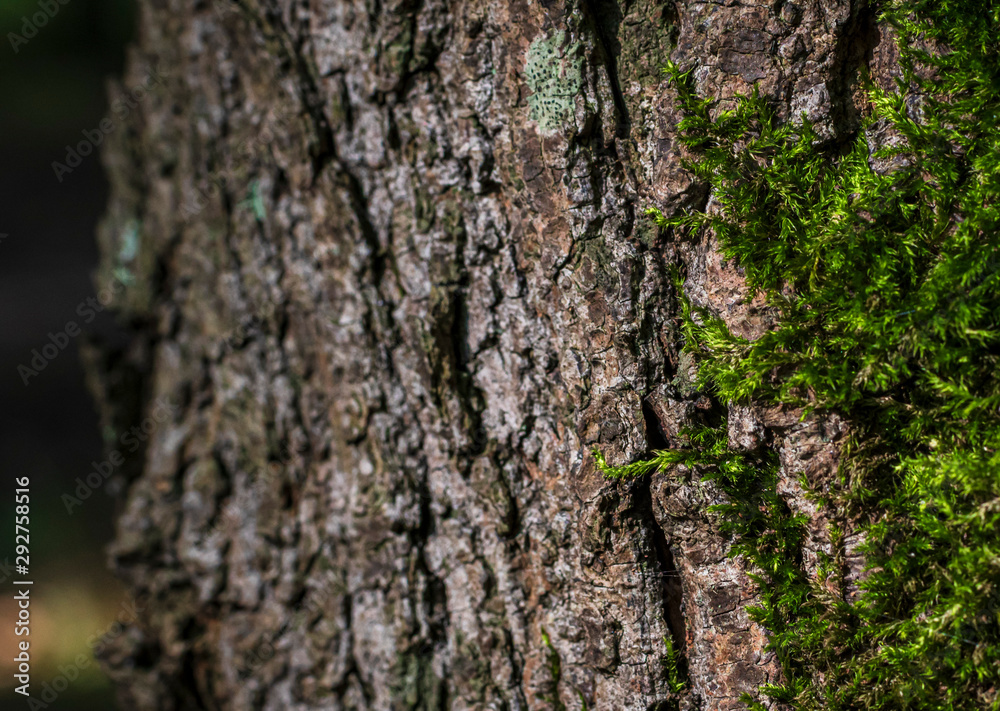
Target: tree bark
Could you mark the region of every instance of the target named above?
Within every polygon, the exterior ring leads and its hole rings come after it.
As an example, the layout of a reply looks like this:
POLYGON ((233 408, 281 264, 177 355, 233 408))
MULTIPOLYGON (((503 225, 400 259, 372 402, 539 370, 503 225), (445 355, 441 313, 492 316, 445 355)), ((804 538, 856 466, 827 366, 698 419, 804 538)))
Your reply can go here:
MULTIPOLYGON (((145 610, 140 620, 105 645, 102 659, 126 709, 736 709, 740 694, 781 677, 763 630, 746 617, 757 593, 708 507, 723 500, 718 489, 683 468, 633 481, 607 481, 596 470, 588 449, 598 444, 615 465, 676 443, 679 429, 719 405, 691 386, 692 364, 682 347, 671 268, 681 266, 687 295, 751 338, 770 323, 765 306, 747 297, 740 271, 722 260, 710 236, 692 241, 658 230, 642 213, 650 205, 670 213, 710 199, 682 167, 675 92, 660 71, 668 58, 694 70, 700 93, 725 101, 757 84, 786 120, 805 111, 825 139, 840 142, 856 132, 863 105, 860 70, 888 82, 895 71, 895 46, 864 3, 845 0, 699 3, 615 0, 241 0, 232 6, 189 0, 145 0, 122 89, 138 86, 155 67, 165 79, 140 99, 104 149, 114 193, 101 232, 100 287, 120 284, 114 304, 131 328, 132 341, 91 357, 104 424, 119 433, 168 408, 118 475, 123 500, 110 560, 145 610), (688 683, 672 689, 667 639, 683 652, 688 683)), ((782 496, 811 521, 803 566, 829 547, 824 514, 811 507, 798 480, 804 472, 815 487, 834 475, 845 424, 831 417, 798 423, 798 412, 730 411, 730 444, 779 450, 782 496)), ((861 567, 849 534, 842 551, 855 580, 861 567)))

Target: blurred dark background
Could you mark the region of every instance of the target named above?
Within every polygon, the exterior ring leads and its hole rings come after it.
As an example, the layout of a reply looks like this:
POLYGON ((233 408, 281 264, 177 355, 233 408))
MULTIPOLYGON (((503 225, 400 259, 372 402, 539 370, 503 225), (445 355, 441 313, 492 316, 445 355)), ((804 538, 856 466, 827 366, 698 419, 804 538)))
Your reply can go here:
MULTIPOLYGON (((81 669, 75 666, 79 654, 91 659, 102 634, 116 632, 115 620, 130 617, 121 588, 106 569, 104 549, 111 537, 114 502, 106 491, 98 491, 69 515, 61 496, 74 491, 76 477, 85 477, 103 456, 97 416, 79 363, 80 336, 25 385, 17 366, 30 366, 33 351, 49 343, 48 333, 61 331, 69 320, 82 324, 76 306, 96 293, 90 277, 97 264, 95 226, 105 207, 107 188, 99 155, 90 155, 59 183, 51 162, 65 161, 66 147, 82 140, 81 131, 95 129, 107 111, 106 79, 121 76, 126 46, 132 38, 136 11, 129 0, 3 0, 0 4, 0 98, 0 176, 3 206, 0 217, 0 330, 0 452, 5 484, 0 500, 8 524, 0 541, 0 695, 4 709, 27 701, 13 692, 12 662, 17 639, 13 634, 16 609, 13 605, 14 555, 14 478, 28 475, 31 480, 31 579, 35 580, 31 608, 32 697, 48 702, 42 685, 63 689, 48 708, 81 710, 114 708, 110 685, 93 661, 81 669), (69 685, 57 681, 61 673, 69 685)), ((107 312, 85 328, 113 338, 116 327, 107 312)))

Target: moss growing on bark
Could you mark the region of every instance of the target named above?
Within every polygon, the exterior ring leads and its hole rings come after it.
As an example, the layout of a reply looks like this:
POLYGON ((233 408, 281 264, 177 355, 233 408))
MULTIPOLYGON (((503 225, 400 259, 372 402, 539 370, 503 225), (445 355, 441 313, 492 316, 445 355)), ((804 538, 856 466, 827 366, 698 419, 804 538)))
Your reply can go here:
MULTIPOLYGON (((904 140, 874 157, 894 157, 896 168, 885 175, 874 170, 864 134, 845 152, 827 148, 807 123, 780 125, 758 94, 740 98, 735 108, 712 118, 710 102, 695 95, 689 74, 670 66, 686 115, 680 127, 684 143, 697 157, 689 168, 712 187, 721 211, 656 217, 661 226, 680 232, 712 229, 725 256, 744 269, 750 289, 763 295, 780 316, 772 329, 754 342, 733 335, 721 320, 685 306, 686 348, 699 362, 699 387, 724 403, 786 404, 842 414, 854 432, 841 454, 840 489, 816 494, 837 520, 863 515, 868 574, 855 601, 830 565, 816 579, 806 574, 798 560, 805 528, 775 492, 777 460, 773 452, 753 455, 728 449, 725 425, 689 431, 687 449, 655 453, 652 459, 613 469, 595 452, 598 465, 609 476, 639 476, 683 462, 720 483, 730 502, 718 507, 734 540, 733 551, 751 562, 762 598, 750 615, 768 629, 786 680, 758 691, 795 709, 999 709, 1000 703, 1000 230, 1000 2, 886 2, 881 14, 898 31, 903 75, 893 93, 871 88, 872 120, 888 123, 904 140)), ((763 708, 757 698, 745 697, 751 708, 763 708)))
POLYGON ((547 651, 551 690, 549 697, 543 697, 542 700, 550 702, 553 711, 565 711, 565 706, 561 701, 559 695, 559 686, 562 674, 561 669, 561 660, 558 652, 554 647, 549 636, 543 627, 541 633, 542 641, 547 651))

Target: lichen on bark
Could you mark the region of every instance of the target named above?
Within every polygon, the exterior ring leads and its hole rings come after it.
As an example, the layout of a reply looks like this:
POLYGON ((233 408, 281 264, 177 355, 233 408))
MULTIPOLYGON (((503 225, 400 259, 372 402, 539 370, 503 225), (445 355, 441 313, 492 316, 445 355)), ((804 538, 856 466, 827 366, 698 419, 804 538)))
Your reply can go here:
MULTIPOLYGON (((158 65, 167 77, 104 147, 113 193, 101 233, 101 284, 114 277, 129 225, 139 225, 136 253, 127 265, 136 282, 116 304, 135 335, 128 347, 91 358, 106 422, 127 429, 162 395, 174 396, 180 408, 149 440, 141 470, 126 472, 111 563, 149 611, 105 652, 104 662, 127 708, 544 709, 552 705, 552 653, 561 660, 555 692, 566 709, 738 708, 740 694, 781 677, 763 631, 744 611, 758 596, 709 507, 725 499, 721 489, 692 475, 606 482, 587 453, 597 443, 616 464, 677 441, 680 430, 719 408, 692 386, 683 356, 673 266, 686 267, 688 297, 753 333, 767 328, 769 315, 749 298, 739 269, 721 259, 709 238, 683 239, 642 222, 641 208, 653 203, 667 213, 704 206, 708 190, 681 165, 676 91, 656 71, 662 55, 694 65, 699 91, 725 102, 756 81, 783 117, 810 98, 833 141, 857 128, 852 76, 869 62, 877 78, 896 70, 861 5, 843 2, 720 4, 587 1, 353 0, 210 2, 142 2, 139 41, 130 54, 127 85, 158 65), (531 86, 525 70, 540 42, 551 48, 552 82, 531 86), (689 678, 681 693, 668 671, 666 637, 684 654, 689 678), (561 106, 556 123, 533 110, 546 92, 561 106)), ((801 429, 785 460, 790 479, 807 463, 796 452, 811 448, 819 477, 833 462, 820 430, 801 429)), ((762 431, 795 429, 777 413, 761 420, 762 431)))
POLYGON ((573 117, 576 98, 582 87, 582 77, 583 61, 580 43, 567 43, 565 32, 559 31, 550 38, 538 38, 529 46, 524 71, 527 86, 533 91, 528 99, 532 119, 537 123, 542 135, 550 135, 564 128, 573 117))

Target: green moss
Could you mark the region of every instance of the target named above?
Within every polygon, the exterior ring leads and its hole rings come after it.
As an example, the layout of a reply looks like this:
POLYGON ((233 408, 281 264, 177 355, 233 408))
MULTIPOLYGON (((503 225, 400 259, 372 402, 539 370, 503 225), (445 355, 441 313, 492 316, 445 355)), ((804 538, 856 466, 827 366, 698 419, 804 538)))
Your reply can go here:
POLYGON ((547 649, 549 669, 551 680, 551 691, 548 697, 542 697, 542 700, 550 701, 553 711, 565 711, 565 705, 560 701, 558 689, 561 679, 561 662, 559 654, 552 644, 549 636, 543 627, 541 633, 543 643, 547 649))
POLYGON ((552 37, 536 39, 530 46, 524 71, 527 83, 532 92, 528 99, 532 119, 537 123, 540 131, 544 135, 556 134, 572 121, 574 115, 575 101, 583 86, 583 62, 580 43, 567 43, 565 32, 558 31, 552 37))
POLYGON ((668 686, 673 693, 680 693, 684 691, 686 687, 685 675, 683 669, 684 660, 679 650, 674 646, 673 641, 670 637, 664 637, 663 640, 667 649, 663 662, 667 677, 668 686))
MULTIPOLYGON (((721 211, 656 218, 661 226, 679 232, 714 229, 724 255, 744 269, 750 289, 763 295, 780 316, 774 327, 754 342, 734 336, 720 319, 684 304, 686 349, 698 362, 698 387, 721 403, 791 404, 812 412, 840 412, 852 425, 852 436, 842 452, 839 488, 817 495, 835 521, 865 515, 867 573, 859 600, 850 600, 844 589, 842 561, 823 561, 818 579, 807 575, 799 562, 805 521, 792 515, 775 490, 777 462, 774 452, 754 455, 728 450, 725 421, 688 431, 688 447, 614 469, 595 451, 598 466, 609 476, 639 476, 683 462, 720 485, 730 502, 717 507, 739 553, 751 564, 762 596, 749 614, 768 629, 785 681, 758 691, 796 709, 999 709, 1000 672, 1000 277, 1000 1, 884 3, 881 16, 898 31, 903 73, 897 91, 870 90, 873 119, 890 123, 905 141, 880 156, 902 158, 888 175, 872 170, 864 135, 842 152, 823 145, 807 122, 780 126, 756 92, 712 120, 710 102, 694 95, 690 74, 670 66, 686 116, 680 125, 682 140, 697 158, 688 167, 713 189, 721 211), (937 57, 918 48, 936 44, 950 48, 937 57)), ((750 708, 764 708, 748 694, 750 708)))

